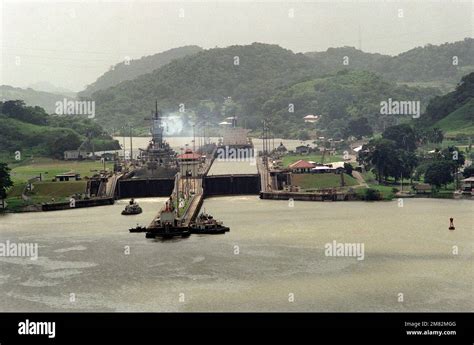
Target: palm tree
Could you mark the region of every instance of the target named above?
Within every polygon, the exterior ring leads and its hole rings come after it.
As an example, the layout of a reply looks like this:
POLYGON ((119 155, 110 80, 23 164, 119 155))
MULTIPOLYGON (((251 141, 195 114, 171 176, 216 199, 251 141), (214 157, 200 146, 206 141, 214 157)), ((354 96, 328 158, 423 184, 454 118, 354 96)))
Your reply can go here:
POLYGON ((443 141, 444 137, 443 131, 439 128, 435 127, 429 132, 428 137, 430 142, 435 143, 440 143, 443 141))

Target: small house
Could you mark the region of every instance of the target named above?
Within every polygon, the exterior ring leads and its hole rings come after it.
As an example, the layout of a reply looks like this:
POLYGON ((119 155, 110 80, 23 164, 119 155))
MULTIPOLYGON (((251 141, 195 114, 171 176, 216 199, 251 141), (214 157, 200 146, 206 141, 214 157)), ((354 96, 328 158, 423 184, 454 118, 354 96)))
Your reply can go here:
POLYGON ((320 118, 319 117, 318 115, 314 115, 310 114, 308 115, 307 115, 303 118, 305 123, 313 123, 318 122, 316 121, 320 118))
POLYGON ((70 150, 68 151, 64 151, 64 160, 81 160, 86 158, 88 154, 88 153, 84 151, 74 150, 70 150))
POLYGON ((471 177, 461 180, 462 184, 462 186, 461 187, 463 192, 467 192, 471 193, 474 188, 474 176, 471 176, 471 177))
POLYGON ((302 160, 298 160, 298 161, 293 163, 289 165, 289 169, 294 173, 309 173, 312 171, 310 170, 314 168, 314 165, 306 161, 302 160))
POLYGON ((333 162, 326 164, 326 165, 331 168, 332 172, 339 173, 344 172, 345 168, 344 167, 344 162, 333 162))
POLYGON ((416 194, 431 194, 432 190, 432 186, 429 184, 424 183, 420 183, 413 186, 414 191, 415 189, 416 194))
POLYGON ((311 169, 311 172, 314 173, 328 173, 332 172, 332 169, 330 167, 323 165, 319 166, 317 166, 311 169))
POLYGON ((55 181, 67 181, 74 180, 76 181, 81 180, 80 174, 79 174, 72 172, 67 172, 69 173, 64 173, 55 175, 55 181))

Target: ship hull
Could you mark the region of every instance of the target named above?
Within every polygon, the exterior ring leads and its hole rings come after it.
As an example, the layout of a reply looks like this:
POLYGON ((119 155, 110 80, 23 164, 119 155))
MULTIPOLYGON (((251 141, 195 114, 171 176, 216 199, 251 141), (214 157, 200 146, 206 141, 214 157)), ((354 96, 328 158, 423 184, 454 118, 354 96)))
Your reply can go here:
POLYGON ((160 227, 153 229, 149 229, 146 233, 146 238, 171 238, 179 236, 183 237, 187 237, 191 235, 189 228, 183 227, 169 227, 165 228, 161 227, 160 227))
POLYGON ((220 226, 214 227, 216 226, 210 227, 206 227, 202 228, 194 226, 190 226, 190 232, 193 234, 223 234, 226 232, 230 231, 230 228, 225 226, 220 226))

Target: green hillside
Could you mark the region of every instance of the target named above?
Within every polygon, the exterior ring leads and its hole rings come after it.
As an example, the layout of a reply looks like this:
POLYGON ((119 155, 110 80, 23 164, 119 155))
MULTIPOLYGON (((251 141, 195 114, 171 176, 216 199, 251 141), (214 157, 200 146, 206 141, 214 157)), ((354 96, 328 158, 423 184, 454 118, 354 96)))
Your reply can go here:
MULTIPOLYGON (((155 99, 165 115, 176 115, 182 119, 183 126, 190 131, 190 121, 196 117, 215 125, 227 117, 238 115, 242 125, 259 132, 263 118, 270 120, 272 128, 278 135, 292 138, 308 136, 304 132, 315 128, 304 123, 301 118, 308 114, 322 115, 316 129, 330 136, 344 136, 352 134, 347 129, 349 121, 366 121, 375 132, 396 123, 412 121, 410 117, 380 116, 380 102, 390 99, 404 101, 419 101, 423 112, 429 102, 428 115, 436 104, 429 100, 447 90, 452 90, 461 73, 474 69, 473 38, 463 41, 435 46, 418 47, 395 57, 378 54, 365 53, 351 47, 331 48, 325 52, 298 54, 275 45, 256 43, 249 45, 209 49, 174 60, 151 72, 109 88, 94 92, 90 97, 96 101, 97 121, 107 128, 120 128, 124 124, 133 123, 135 127, 146 128, 148 124, 145 119, 153 108, 155 99), (453 64, 453 54, 456 54, 457 64, 453 64), (348 57, 348 64, 344 64, 344 57, 348 57)), ((456 109, 451 107, 446 114, 426 117, 431 119, 426 125, 431 125, 456 109)))
MULTIPOLYGON (((405 86, 398 86, 393 82, 389 82, 374 74, 362 71, 341 71, 328 75, 323 64, 303 54, 295 54, 276 45, 254 43, 248 46, 235 46, 207 50, 172 62, 153 72, 122 83, 112 88, 96 92, 91 96, 96 102, 98 115, 97 120, 104 125, 116 127, 128 122, 133 121, 143 126, 147 124, 144 119, 153 107, 154 99, 158 100, 159 107, 166 113, 176 113, 181 103, 187 111, 181 115, 187 121, 194 116, 206 117, 211 123, 218 123, 227 116, 238 115, 242 123, 249 128, 259 130, 264 116, 270 116, 273 128, 280 135, 288 137, 296 137, 301 129, 306 128, 301 116, 316 113, 323 116, 322 126, 330 128, 340 127, 334 120, 338 119, 343 121, 363 115, 374 118, 380 111, 380 102, 389 98, 399 98, 403 100, 419 100, 426 103, 429 98, 440 93, 436 88, 413 88, 405 86), (294 111, 289 113, 288 108, 290 104, 294 105, 294 111)), ((378 122, 373 126, 380 127, 378 122)))
POLYGON ((393 82, 388 82, 378 75, 368 72, 355 70, 351 71, 345 70, 335 74, 295 84, 277 93, 264 104, 263 108, 264 114, 272 114, 271 121, 272 126, 280 133, 286 134, 299 128, 316 129, 321 132, 327 130, 329 136, 344 137, 349 121, 365 117, 373 131, 381 131, 384 126, 411 119, 410 115, 391 115, 381 116, 380 111, 380 103, 391 98, 395 100, 419 100, 421 107, 427 104, 429 99, 438 92, 435 88, 419 88, 400 86, 393 82), (321 116, 320 120, 314 125, 304 124, 303 117, 308 114, 316 114, 321 116), (293 103, 295 108, 293 113, 288 111, 288 103, 293 103))
MULTIPOLYGON (((297 54, 275 45, 254 43, 248 46, 235 46, 207 50, 181 59, 175 60, 153 72, 122 83, 114 87, 96 92, 92 96, 96 103, 98 121, 107 125, 111 123, 115 126, 131 121, 146 125, 143 118, 149 115, 156 98, 163 113, 177 112, 181 103, 187 111, 195 111, 212 117, 214 122, 219 121, 218 117, 224 115, 222 109, 226 100, 231 96, 241 115, 246 117, 248 126, 260 126, 261 106, 277 89, 298 81, 308 76, 322 74, 322 68, 318 69, 313 61, 302 54, 297 54)), ((231 115, 228 111, 225 115, 231 115)))
POLYGON ((462 76, 474 71, 474 38, 466 38, 462 41, 433 45, 429 44, 423 47, 417 47, 394 57, 386 64, 377 66, 375 70, 387 78, 399 81, 410 82, 427 82, 432 81, 449 82, 454 85, 460 80, 462 76))
POLYGON ((455 137, 461 135, 467 135, 474 136, 474 97, 470 101, 450 114, 434 124, 433 127, 437 127, 443 130, 446 137, 455 137))
POLYGON ((41 107, 33 107, 27 106, 21 101, 0 102, 0 160, 15 161, 15 152, 20 151, 22 160, 32 155, 47 156, 62 159, 64 151, 77 149, 87 136, 91 136, 96 151, 120 149, 119 143, 104 132, 98 124, 89 119, 69 117, 57 117, 48 115, 41 107))
POLYGON ((444 131, 446 136, 450 137, 474 135, 473 125, 474 111, 473 100, 474 102, 474 73, 470 73, 462 78, 455 90, 444 95, 435 97, 431 100, 426 108, 426 111, 416 123, 420 127, 430 128, 439 127, 444 131))

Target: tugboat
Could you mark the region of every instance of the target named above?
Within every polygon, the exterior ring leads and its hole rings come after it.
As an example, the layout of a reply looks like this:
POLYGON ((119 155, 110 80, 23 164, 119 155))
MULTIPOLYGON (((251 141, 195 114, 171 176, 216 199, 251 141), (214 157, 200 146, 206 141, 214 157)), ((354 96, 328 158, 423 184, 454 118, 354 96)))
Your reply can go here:
POLYGON ((191 223, 189 227, 192 234, 222 234, 231 230, 229 227, 224 226, 222 222, 216 220, 210 215, 203 212, 196 218, 195 222, 191 223))
POLYGON ((122 215, 136 215, 142 213, 142 208, 135 202, 133 198, 132 198, 129 203, 122 212, 122 215))
POLYGON ((163 238, 171 238, 176 236, 187 237, 191 235, 190 229, 182 224, 182 220, 177 217, 176 211, 173 203, 173 199, 171 197, 166 203, 164 208, 160 211, 160 216, 153 221, 151 225, 147 229, 146 238, 154 238, 158 237, 163 238))

